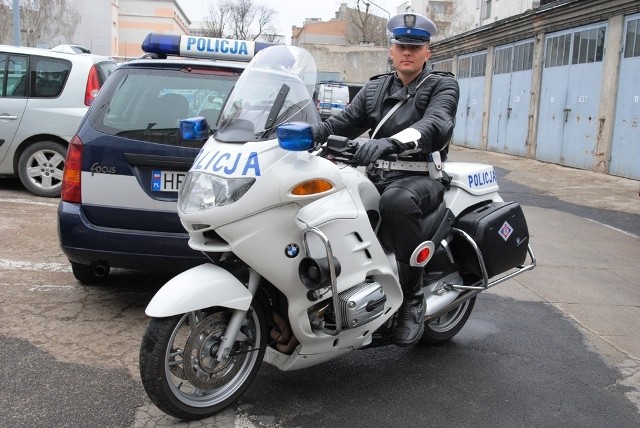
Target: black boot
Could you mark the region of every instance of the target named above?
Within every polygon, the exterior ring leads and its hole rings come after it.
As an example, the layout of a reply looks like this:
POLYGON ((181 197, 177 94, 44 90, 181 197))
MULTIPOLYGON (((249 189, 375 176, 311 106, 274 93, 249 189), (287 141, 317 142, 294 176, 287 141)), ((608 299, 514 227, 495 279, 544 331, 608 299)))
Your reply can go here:
POLYGON ((399 346, 410 346, 415 344, 421 337, 424 331, 424 294, 422 288, 422 280, 423 268, 419 267, 415 267, 399 262, 398 265, 400 282, 402 287, 404 298, 401 306, 396 317, 395 344, 399 346))

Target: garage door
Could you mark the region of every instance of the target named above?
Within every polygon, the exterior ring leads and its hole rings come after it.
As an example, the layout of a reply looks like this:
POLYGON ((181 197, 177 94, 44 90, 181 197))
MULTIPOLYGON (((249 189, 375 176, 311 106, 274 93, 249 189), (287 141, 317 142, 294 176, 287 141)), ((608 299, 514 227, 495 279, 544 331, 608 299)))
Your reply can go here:
POLYGON ((542 160, 590 170, 593 162, 598 126, 597 117, 600 99, 606 24, 598 24, 546 35, 545 54, 542 81, 536 157, 542 160))
POLYGON ((458 60, 458 81, 460 88, 460 95, 456 119, 456 124, 453 135, 453 144, 476 148, 480 146, 482 126, 484 91, 485 72, 486 66, 486 52, 461 56, 458 60))
POLYGON ((532 40, 496 47, 494 59, 492 88, 488 140, 488 146, 489 150, 524 156, 526 151, 526 141, 528 130, 529 105, 531 90, 533 51, 534 44, 532 40))
POLYGON ((636 179, 640 179, 640 47, 640 14, 625 18, 625 36, 623 46, 623 50, 620 67, 620 74, 611 152, 610 173, 636 179))

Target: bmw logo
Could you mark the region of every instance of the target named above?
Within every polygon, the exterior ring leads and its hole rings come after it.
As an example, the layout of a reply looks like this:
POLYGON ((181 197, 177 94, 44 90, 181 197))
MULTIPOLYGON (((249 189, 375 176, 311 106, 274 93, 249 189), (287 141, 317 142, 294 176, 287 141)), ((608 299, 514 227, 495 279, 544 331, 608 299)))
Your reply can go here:
POLYGON ((299 247, 297 244, 291 243, 285 247, 285 253, 286 257, 291 258, 296 258, 299 253, 299 247))

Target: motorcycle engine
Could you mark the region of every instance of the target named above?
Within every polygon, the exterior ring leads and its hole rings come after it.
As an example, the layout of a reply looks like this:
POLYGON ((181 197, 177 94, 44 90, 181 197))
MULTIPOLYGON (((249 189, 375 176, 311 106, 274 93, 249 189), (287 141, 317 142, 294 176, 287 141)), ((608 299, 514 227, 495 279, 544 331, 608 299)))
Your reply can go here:
MULTIPOLYGON (((342 320, 342 328, 353 328, 367 323, 377 318, 383 314, 386 299, 386 295, 378 282, 363 282, 339 294, 339 307, 336 309, 340 312, 342 320)), ((335 313, 330 299, 321 302, 309 309, 309 316, 312 329, 317 330, 321 330, 325 328, 335 328, 335 313)))
POLYGON ((366 282, 355 286, 339 294, 340 305, 339 309, 342 316, 342 326, 346 328, 359 326, 367 323, 382 315, 386 300, 386 296, 381 286, 376 282, 366 282))

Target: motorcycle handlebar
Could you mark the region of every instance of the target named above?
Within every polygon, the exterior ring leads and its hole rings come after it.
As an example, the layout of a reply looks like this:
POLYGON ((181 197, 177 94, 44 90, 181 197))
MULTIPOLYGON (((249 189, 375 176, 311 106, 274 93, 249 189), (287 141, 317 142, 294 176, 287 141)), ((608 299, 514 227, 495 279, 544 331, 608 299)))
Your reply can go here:
MULTIPOLYGON (((327 140, 323 156, 328 156, 333 159, 338 160, 349 165, 358 166, 353 158, 360 144, 364 144, 369 139, 365 138, 358 138, 354 140, 351 140, 346 137, 330 135, 327 140)), ((381 160, 396 161, 398 156, 397 154, 392 154, 381 157, 381 160)))
POLYGON ((338 136, 334 135, 330 135, 327 140, 320 155, 331 160, 338 160, 342 162, 353 166, 357 166, 353 158, 358 147, 357 141, 348 139, 347 137, 338 136))

